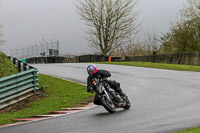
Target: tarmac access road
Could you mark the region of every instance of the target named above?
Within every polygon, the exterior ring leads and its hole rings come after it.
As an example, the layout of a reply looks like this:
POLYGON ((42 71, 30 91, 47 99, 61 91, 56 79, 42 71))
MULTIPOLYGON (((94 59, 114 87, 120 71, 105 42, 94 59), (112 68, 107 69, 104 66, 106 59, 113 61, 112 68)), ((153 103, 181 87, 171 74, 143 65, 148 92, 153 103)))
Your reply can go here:
MULTIPOLYGON (((167 133, 193 127, 200 126, 200 112, 199 114, 200 106, 200 73, 196 72, 190 72, 155 69, 138 67, 114 65, 97 64, 98 69, 103 69, 108 70, 112 73, 112 77, 110 79, 118 81, 121 83, 121 87, 128 96, 132 104, 131 110, 118 109, 116 113, 112 114, 108 113, 102 106, 97 106, 91 109, 72 114, 54 118, 8 127, 0 128, 0 133, 167 133)), ((46 74, 63 78, 86 84, 87 76, 86 68, 90 64, 84 63, 71 63, 67 64, 38 64, 33 66, 39 69, 39 73, 46 74)))

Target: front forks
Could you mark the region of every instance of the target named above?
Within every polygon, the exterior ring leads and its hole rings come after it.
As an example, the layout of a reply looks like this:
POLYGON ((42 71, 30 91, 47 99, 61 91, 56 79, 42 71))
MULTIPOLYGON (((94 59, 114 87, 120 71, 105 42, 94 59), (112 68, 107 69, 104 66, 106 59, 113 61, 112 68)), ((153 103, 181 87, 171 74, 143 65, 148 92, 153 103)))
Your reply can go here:
POLYGON ((110 99, 110 97, 105 89, 103 90, 105 95, 110 103, 111 102, 113 101, 110 99))

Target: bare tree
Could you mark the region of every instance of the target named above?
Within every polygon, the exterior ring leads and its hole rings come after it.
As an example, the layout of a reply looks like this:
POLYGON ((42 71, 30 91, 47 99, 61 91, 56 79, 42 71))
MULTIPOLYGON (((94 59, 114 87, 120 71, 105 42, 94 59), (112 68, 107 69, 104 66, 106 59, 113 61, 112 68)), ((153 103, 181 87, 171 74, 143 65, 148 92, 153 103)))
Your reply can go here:
POLYGON ((128 44, 125 48, 125 55, 130 56, 147 56, 155 54, 159 54, 161 51, 160 52, 161 41, 155 31, 151 33, 150 32, 146 33, 145 32, 143 36, 142 37, 142 41, 140 36, 140 38, 138 38, 139 36, 135 38, 129 43, 131 44, 128 44))
POLYGON ((189 6, 188 7, 186 6, 183 10, 179 11, 181 12, 181 17, 183 18, 181 18, 183 22, 187 21, 191 21, 192 20, 196 22, 197 23, 199 23, 200 19, 199 21, 200 17, 200 1, 198 0, 187 0, 189 6))
POLYGON ((159 37, 158 36, 154 30, 152 33, 148 32, 148 33, 144 35, 144 39, 142 43, 143 43, 143 44, 146 48, 146 55, 148 55, 157 54, 160 50, 161 41, 159 37))
POLYGON ((87 38, 89 41, 94 51, 94 52, 104 54, 111 54, 118 48, 123 45, 127 44, 129 41, 131 36, 137 33, 138 31, 139 24, 136 23, 136 18, 138 14, 139 13, 135 10, 138 3, 138 0, 80 0, 76 5, 78 12, 81 17, 86 23, 89 28, 88 32, 87 33, 88 37, 87 38))

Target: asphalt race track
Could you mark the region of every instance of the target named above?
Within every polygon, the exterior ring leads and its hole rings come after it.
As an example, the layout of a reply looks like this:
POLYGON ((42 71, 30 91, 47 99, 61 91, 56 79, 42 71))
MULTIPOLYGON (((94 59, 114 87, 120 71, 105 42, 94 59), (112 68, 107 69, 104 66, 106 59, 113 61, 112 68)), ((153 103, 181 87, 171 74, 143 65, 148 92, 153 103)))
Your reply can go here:
MULTIPOLYGON (((126 111, 122 109, 118 109, 116 113, 110 115, 103 107, 99 106, 95 107, 88 110, 60 117, 13 126, 10 127, 0 128, 0 133, 84 133, 156 133, 166 133, 193 127, 200 126, 200 112, 199 114, 200 106, 200 73, 194 72, 173 71, 169 70, 155 69, 114 65, 97 65, 98 69, 105 69, 111 71, 112 75, 111 79, 114 79, 120 82, 122 88, 129 97, 131 101, 132 105, 131 109, 126 111)), ((87 74, 86 69, 89 64, 39 64, 34 66, 39 69, 39 73, 42 73, 67 79, 86 84, 87 74)))

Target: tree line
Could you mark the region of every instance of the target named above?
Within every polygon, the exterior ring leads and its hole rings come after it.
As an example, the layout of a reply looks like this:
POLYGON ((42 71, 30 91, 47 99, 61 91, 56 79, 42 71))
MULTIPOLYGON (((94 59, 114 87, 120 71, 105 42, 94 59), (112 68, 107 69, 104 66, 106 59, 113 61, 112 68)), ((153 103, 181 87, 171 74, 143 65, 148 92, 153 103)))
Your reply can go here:
POLYGON ((137 34, 139 31, 141 24, 138 24, 136 20, 137 20, 138 12, 136 10, 139 0, 80 0, 76 5, 78 12, 81 17, 86 23, 88 25, 89 29, 87 33, 91 48, 97 53, 99 54, 116 55, 120 56, 125 55, 132 55, 134 56, 158 54, 176 53, 187 52, 200 52, 200 0, 188 0, 188 6, 185 6, 180 12, 179 20, 175 23, 171 25, 169 32, 160 37, 155 33, 147 33, 142 41, 137 40, 137 34))
POLYGON ((180 11, 180 18, 175 25, 171 26, 171 28, 169 32, 161 38, 162 42, 162 48, 163 52, 168 53, 172 53, 191 52, 200 52, 200 1, 198 0, 188 0, 189 5, 180 11))
MULTIPOLYGON (((81 18, 85 22, 88 27, 86 39, 90 42, 90 46, 93 53, 98 54, 110 55, 121 56, 126 55, 135 56, 139 56, 157 54, 178 53, 185 52, 200 52, 200 0, 187 0, 188 4, 184 9, 180 10, 180 15, 178 21, 171 25, 169 32, 160 37, 155 33, 148 33, 142 38, 145 38, 141 41, 137 37, 140 30, 141 24, 137 22, 137 18, 139 13, 137 9, 138 3, 139 5, 139 0, 78 0, 75 5, 77 7, 77 11, 81 18)), ((3 36, 1 30, 3 25, 0 25, 0 45, 4 43, 3 36)))

